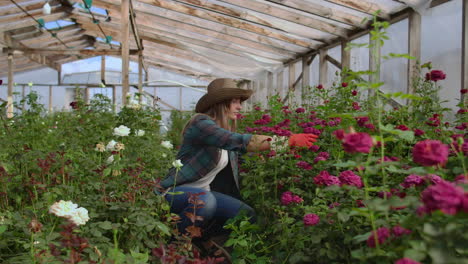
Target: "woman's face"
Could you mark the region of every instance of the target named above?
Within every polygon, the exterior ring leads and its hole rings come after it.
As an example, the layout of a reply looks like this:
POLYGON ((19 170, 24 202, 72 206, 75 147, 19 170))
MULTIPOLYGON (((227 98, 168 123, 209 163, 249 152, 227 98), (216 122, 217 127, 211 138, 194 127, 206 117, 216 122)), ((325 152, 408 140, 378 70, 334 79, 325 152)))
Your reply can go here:
POLYGON ((237 118, 238 113, 239 115, 241 108, 242 110, 241 100, 238 98, 234 98, 236 99, 232 99, 232 101, 231 101, 227 115, 229 119, 234 120, 238 119, 237 118))

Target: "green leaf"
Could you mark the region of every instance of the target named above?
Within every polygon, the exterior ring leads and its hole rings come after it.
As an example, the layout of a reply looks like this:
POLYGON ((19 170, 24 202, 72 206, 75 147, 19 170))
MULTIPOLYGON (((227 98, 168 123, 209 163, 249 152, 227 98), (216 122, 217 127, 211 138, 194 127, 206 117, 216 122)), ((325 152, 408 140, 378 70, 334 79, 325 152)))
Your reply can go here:
POLYGON ((342 162, 333 164, 333 166, 338 167, 356 167, 357 165, 358 164, 354 161, 345 161, 347 162, 342 162))
POLYGON ((407 249, 406 251, 405 249, 404 256, 405 258, 409 258, 416 261, 421 261, 426 257, 426 253, 425 252, 413 249, 407 249))
POLYGON ((341 212, 338 212, 337 216, 340 221, 343 222, 347 222, 349 220, 350 216, 348 213, 340 211, 341 212))
POLYGON ((112 228, 112 223, 109 221, 105 221, 100 223, 99 222, 98 226, 103 229, 106 230, 111 230, 112 228))
POLYGON ((156 222, 156 225, 158 228, 160 230, 165 234, 169 236, 170 235, 170 231, 169 227, 161 222, 156 222))
POLYGON ((7 229, 7 226, 5 225, 1 225, 0 228, 0 234, 4 233, 7 229))

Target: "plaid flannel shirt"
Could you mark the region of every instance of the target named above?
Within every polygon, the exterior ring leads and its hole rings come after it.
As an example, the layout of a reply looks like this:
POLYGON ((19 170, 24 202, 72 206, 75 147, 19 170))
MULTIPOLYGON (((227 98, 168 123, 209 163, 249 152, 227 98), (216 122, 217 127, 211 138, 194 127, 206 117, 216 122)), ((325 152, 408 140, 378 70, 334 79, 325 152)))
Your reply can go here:
POLYGON ((194 182, 200 179, 215 168, 220 158, 220 149, 224 149, 228 151, 233 173, 238 188, 239 187, 238 160, 238 153, 245 153, 248 144, 252 136, 251 134, 241 134, 232 132, 219 127, 209 116, 202 114, 198 114, 192 118, 187 127, 183 136, 183 142, 176 158, 180 159, 183 165, 177 173, 176 168, 171 168, 167 176, 162 180, 160 184, 163 188, 167 188, 187 183, 194 182))

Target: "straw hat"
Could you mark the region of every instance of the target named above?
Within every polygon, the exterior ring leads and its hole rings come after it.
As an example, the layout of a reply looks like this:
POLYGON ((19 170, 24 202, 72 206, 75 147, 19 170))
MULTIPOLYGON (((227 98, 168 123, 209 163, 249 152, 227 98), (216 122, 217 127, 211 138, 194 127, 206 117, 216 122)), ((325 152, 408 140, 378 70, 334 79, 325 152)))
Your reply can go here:
POLYGON ((196 113, 203 113, 207 110, 212 106, 218 103, 231 99, 235 98, 239 98, 243 101, 247 100, 251 96, 254 91, 239 88, 235 80, 227 78, 214 79, 208 86, 206 94, 200 98, 196 105, 195 110, 196 113))

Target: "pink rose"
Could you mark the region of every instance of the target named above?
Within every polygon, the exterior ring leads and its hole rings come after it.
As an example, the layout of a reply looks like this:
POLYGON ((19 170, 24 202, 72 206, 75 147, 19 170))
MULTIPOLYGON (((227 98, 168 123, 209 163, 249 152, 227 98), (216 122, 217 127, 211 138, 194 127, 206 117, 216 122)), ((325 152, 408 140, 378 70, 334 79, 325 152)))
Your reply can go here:
POLYGON ((349 153, 353 153, 357 152, 364 153, 369 153, 372 146, 373 145, 371 136, 369 134, 362 132, 357 132, 353 133, 345 134, 343 139, 343 143, 342 144, 345 151, 349 153))
POLYGON ((405 188, 409 188, 412 186, 419 186, 424 184, 424 178, 418 175, 410 174, 412 175, 407 176, 404 181, 401 185, 401 186, 405 188))
POLYGON ((349 170, 348 170, 340 173, 340 175, 339 179, 341 183, 341 185, 347 185, 354 186, 358 188, 362 188, 363 186, 363 184, 360 176, 356 175, 356 174, 349 170))
POLYGON ((398 260, 393 264, 420 264, 422 263, 413 260, 409 258, 403 258, 398 260))
POLYGON ((424 166, 431 166, 443 164, 448 160, 449 150, 448 146, 437 140, 424 140, 417 143, 414 145, 412 153, 413 155, 413 160, 414 162, 424 166))
POLYGON ((367 245, 372 248, 375 248, 376 246, 376 241, 375 236, 377 236, 377 240, 379 244, 380 245, 384 243, 390 237, 390 233, 389 229, 385 227, 380 227, 382 228, 378 228, 377 231, 372 231, 371 234, 367 240, 367 245))
POLYGON ((459 210, 463 208, 463 203, 465 196, 463 188, 457 186, 450 182, 442 181, 442 182, 428 187, 421 193, 422 201, 424 204, 424 208, 426 212, 432 212, 440 209, 443 213, 452 215, 456 214, 459 210))
POLYGON ((318 224, 320 220, 319 216, 315 214, 311 213, 312 214, 306 214, 303 218, 303 222, 305 226, 314 226, 318 224))
POLYGON ((338 177, 331 175, 326 171, 322 171, 313 179, 315 184, 323 186, 322 185, 328 186, 335 185, 339 186, 340 185, 340 181, 338 177))

